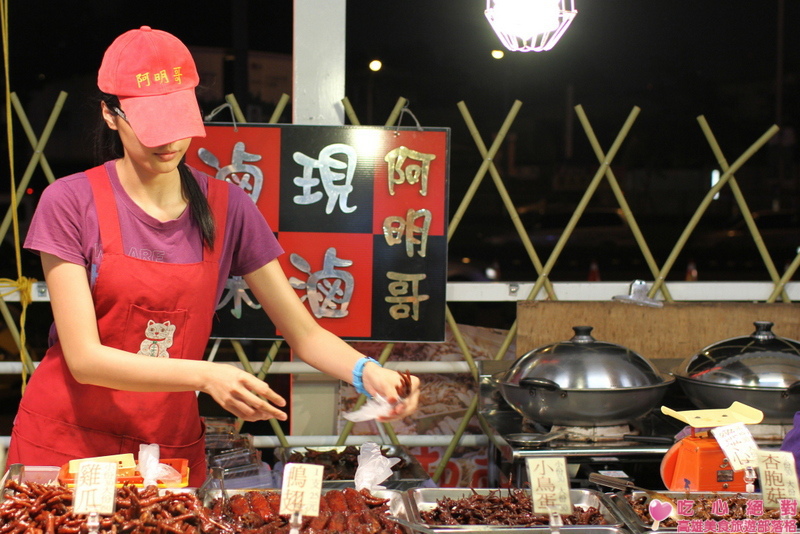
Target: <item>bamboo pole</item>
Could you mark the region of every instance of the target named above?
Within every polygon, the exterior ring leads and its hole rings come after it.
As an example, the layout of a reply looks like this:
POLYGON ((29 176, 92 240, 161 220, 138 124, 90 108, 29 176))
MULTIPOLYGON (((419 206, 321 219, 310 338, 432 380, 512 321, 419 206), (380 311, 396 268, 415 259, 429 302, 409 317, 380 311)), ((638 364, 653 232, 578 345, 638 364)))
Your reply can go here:
POLYGON ((451 311, 448 305, 445 306, 446 321, 450 326, 455 340, 466 360, 473 378, 477 381, 479 376, 476 364, 459 328, 451 311))
MULTIPOLYGON (((237 356, 245 371, 253 375, 256 374, 241 344, 238 340, 231 340, 231 343, 237 356)), ((279 441, 282 447, 288 447, 289 445, 283 430, 276 419, 272 418, 269 422, 279 441)), ((238 417, 235 426, 238 432, 242 428, 244 421, 238 417)))
MULTIPOLYGON (((537 281, 528 297, 530 301, 536 296, 547 279, 546 274, 555 262, 565 240, 573 230, 589 199, 590 199, 628 132, 638 112, 638 108, 634 108, 619 133, 607 155, 603 158, 601 165, 561 237, 537 281)), ((445 468, 470 420, 477 412, 479 396, 475 395, 472 400, 456 431, 453 438, 439 462, 432 478, 434 482, 438 482, 445 468)), ((515 320, 508 333, 495 356, 495 360, 500 360, 504 356, 516 334, 518 322, 515 320)), ((496 153, 497 138, 493 147, 496 153)), ((494 152, 490 150, 487 155, 493 156, 494 152)), ((483 161, 488 168, 487 159, 483 161)))
MULTIPOLYGON (((403 97, 399 97, 392 111, 385 122, 384 126, 388 127, 394 125, 408 101, 408 100, 403 97)), ((347 97, 345 97, 341 100, 346 114, 352 125, 360 126, 361 124, 351 103, 347 97)))
POLYGON ((778 131, 778 127, 774 124, 755 142, 723 173, 718 182, 709 190, 687 225, 666 261, 653 285, 648 293, 649 298, 655 295, 664 282, 666 277, 695 227, 714 197, 727 182, 732 175, 759 149, 778 131))
POLYGON ((269 351, 256 376, 264 381, 271 365, 273 363, 279 349, 282 344, 282 340, 277 340, 273 342, 273 343, 269 351))
POLYGON ((15 323, 8 307, 4 299, 0 295, 0 312, 6 324, 8 330, 20 351, 20 359, 24 369, 28 376, 32 375, 35 369, 33 362, 22 340, 21 334, 15 323))
POLYGON ((233 94, 229 94, 225 96, 226 102, 230 105, 234 116, 237 122, 245 123, 247 122, 246 118, 241 109, 239 105, 237 100, 233 94))
MULTIPOLYGON (((11 102, 13 106, 25 134, 31 146, 35 151, 38 140, 35 135, 35 134, 17 94, 15 93, 11 93, 11 102)), ((56 178, 45 155, 43 153, 40 158, 40 165, 49 183, 54 182, 56 178)))
POLYGON ((62 91, 59 95, 41 135, 36 145, 32 156, 16 190, 16 205, 10 206, 3 221, 0 225, 0 241, 3 240, 9 228, 13 214, 11 210, 16 210, 18 204, 21 200, 22 196, 32 177, 34 170, 39 163, 43 154, 43 150, 49 140, 56 121, 63 107, 67 94, 62 91))
POLYGON ((388 118, 384 126, 390 126, 394 125, 397 121, 400 115, 408 100, 403 97, 399 97, 398 100, 388 118))
POLYGON ((435 483, 438 483, 446 467, 447 463, 452 456, 458 444, 458 442, 466 429, 470 420, 477 410, 479 395, 474 395, 466 412, 460 422, 453 438, 447 447, 436 468, 432 478, 435 483))
POLYGON ((351 124, 358 126, 361 124, 353 107, 352 104, 346 96, 341 100, 347 116, 350 120, 351 124))
MULTIPOLYGON (((635 219, 628 203, 611 168, 607 167, 605 175, 632 231, 637 243, 654 278, 658 276, 659 270, 658 266, 640 229, 635 219)), ((582 106, 578 105, 575 110, 599 162, 603 163, 605 156, 586 114, 582 106)), ((673 300, 665 285, 662 292, 666 301, 672 302, 673 300)))
MULTIPOLYGON (((474 378, 477 380, 478 374, 474 360, 449 309, 450 308, 446 308, 446 318, 456 340, 469 366, 474 378)), ((394 124, 408 100, 401 97, 398 101, 392 113, 385 123, 386 127, 394 124)), ((459 441, 467 424, 464 424, 455 435, 450 447, 442 459, 441 465, 445 466, 456 445, 459 441)), ((495 154, 507 131, 508 127, 516 114, 519 106, 516 107, 509 116, 507 123, 501 131, 500 138, 495 140, 491 153, 495 154)), ((344 98, 342 102, 349 119, 355 125, 361 125, 353 108, 348 99, 344 98)), ((353 423, 348 421, 345 426, 338 439, 337 444, 342 445, 353 428, 353 423)), ((461 215, 471 200, 475 190, 480 182, 481 177, 473 182, 474 187, 471 190, 460 209, 461 215)), ((398 444, 400 443, 391 425, 388 423, 378 423, 383 425, 393 443, 398 444)), ((501 197, 505 191, 493 164, 489 168, 494 169, 493 177, 497 175, 495 182, 501 184, 497 187, 501 192, 501 197)), ((381 363, 384 363, 393 344, 388 344, 381 356, 381 363)), ((358 410, 366 401, 366 396, 361 395, 357 401, 354 408, 358 410)), ((483 155, 486 156, 487 152, 485 146, 479 136, 475 136, 483 155)), ((448 229, 448 240, 451 238, 455 228, 451 225, 448 229)), ((434 480, 438 480, 440 473, 435 476, 434 480)), ((512 210, 513 214, 516 214, 516 210, 512 210)), ((473 123, 473 131, 477 131, 474 127, 473 123)), ((467 419, 471 418, 470 414, 467 419)))
MULTIPOLYGON (((529 236, 520 219, 519 214, 509 195, 493 161, 488 166, 488 171, 503 202, 506 211, 509 215, 517 233, 520 238, 528 256, 537 272, 541 275, 543 268, 539 257, 531 241, 529 236)), ((485 158, 489 157, 486 147, 478 133, 470 116, 465 116, 465 121, 473 125, 470 130, 481 154, 485 158)), ((548 282, 546 286, 549 298, 556 300, 556 296, 551 284, 548 282)), ((462 114, 467 113, 466 106, 462 106, 462 114)))
MULTIPOLYGON (((476 415, 478 405, 477 400, 479 395, 476 395, 468 407, 449 445, 443 454, 432 478, 433 482, 438 482, 446 466, 462 436, 466 429, 471 418, 476 415)), ((503 358, 516 334, 517 328, 517 321, 515 320, 494 358, 495 360, 499 360, 503 358)), ((461 333, 450 313, 449 307, 445 309, 448 315, 448 321, 452 321, 451 326, 454 326, 453 331, 461 333)), ((472 360, 471 355, 469 350, 463 340, 459 344, 465 356, 472 360)), ((487 425, 485 420, 478 414, 480 424, 487 436, 491 436, 491 433, 487 432, 487 425)), ((470 363, 470 367, 477 382, 478 377, 478 373, 474 363, 470 363)))
POLYGON ((269 120, 269 124, 273 124, 277 123, 285 108, 288 103, 289 99, 289 95, 283 93, 280 98, 278 103, 269 120))
POLYGON ((639 108, 634 107, 623 125, 611 147, 591 181, 566 227, 561 235, 545 265, 542 273, 535 283, 529 295, 528 300, 535 299, 558 258, 567 240, 571 234, 590 199, 596 190, 601 180, 628 133, 639 112, 639 108))
MULTIPOLYGON (((466 210, 471 202, 486 173, 489 172, 500 194, 521 238, 528 241, 530 256, 537 270, 542 266, 533 248, 521 223, 495 167, 493 160, 518 113, 522 103, 517 99, 512 106, 490 148, 487 149, 464 102, 459 102, 458 106, 464 120, 483 158, 482 163, 454 215, 448 228, 448 242, 451 239, 466 210)), ((447 449, 442 457, 432 478, 437 483, 445 468, 470 420, 475 414, 478 402, 473 402, 468 408, 447 449)), ((459 340, 460 331, 448 307, 446 311, 446 316, 458 343, 467 360, 474 378, 478 379, 478 373, 470 352, 463 340, 459 340)), ((516 320, 504 340, 495 358, 500 359, 506 352, 516 334, 516 320)), ((551 286, 547 285, 551 297, 556 298, 551 286)))
POLYGON ((785 286, 800 266, 800 253, 798 253, 776 285, 771 294, 766 301, 768 303, 774 303, 778 296, 784 289, 785 286))
MULTIPOLYGON (((746 224, 753 238, 760 255, 762 258, 772 281, 776 284, 780 281, 780 276, 768 251, 767 250, 760 232, 757 227, 747 203, 735 177, 731 175, 728 182, 738 206, 744 218, 746 224)), ((697 119, 704 134, 723 172, 729 170, 729 165, 709 125, 704 116, 699 116, 697 119)), ((784 291, 782 295, 784 301, 789 302, 790 300, 788 296, 784 291)))
MULTIPOLYGON (((482 155, 484 158, 469 187, 465 195, 452 218, 448 227, 448 241, 450 241, 462 218, 464 213, 472 200, 476 191, 480 185, 499 148, 516 116, 522 104, 519 100, 516 100, 513 105, 488 151, 482 155)), ((477 141, 480 137, 477 128, 468 111, 463 101, 457 104, 472 136, 477 141)))

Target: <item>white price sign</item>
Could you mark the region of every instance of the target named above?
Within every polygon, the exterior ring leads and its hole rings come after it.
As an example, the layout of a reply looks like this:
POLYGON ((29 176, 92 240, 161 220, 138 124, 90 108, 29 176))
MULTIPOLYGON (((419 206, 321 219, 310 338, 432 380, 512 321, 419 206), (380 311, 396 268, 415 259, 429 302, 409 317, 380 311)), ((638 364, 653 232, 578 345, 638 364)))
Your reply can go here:
POLYGON ((739 422, 734 424, 717 427, 712 429, 711 431, 728 459, 734 471, 742 470, 747 467, 751 467, 755 468, 757 464, 757 454, 758 448, 750 432, 744 423, 739 422))
POLYGON ((116 462, 82 462, 75 478, 75 486, 73 508, 74 514, 104 514, 109 515, 114 513, 115 505, 117 469, 118 465, 116 462))
POLYGON ((780 501, 791 501, 795 503, 800 499, 800 493, 798 489, 798 481, 793 453, 786 451, 770 451, 758 450, 758 464, 761 490, 765 507, 782 509, 784 503, 780 501))
POLYGON ((543 458, 527 458, 526 462, 532 494, 533 508, 533 513, 558 513, 568 515, 572 513, 573 509, 570 497, 570 485, 566 465, 566 459, 562 457, 545 457, 543 458))
POLYGON ((284 469, 279 513, 283 515, 298 514, 302 516, 317 516, 319 512, 319 504, 321 496, 322 482, 324 469, 323 465, 299 463, 287 463, 284 469))

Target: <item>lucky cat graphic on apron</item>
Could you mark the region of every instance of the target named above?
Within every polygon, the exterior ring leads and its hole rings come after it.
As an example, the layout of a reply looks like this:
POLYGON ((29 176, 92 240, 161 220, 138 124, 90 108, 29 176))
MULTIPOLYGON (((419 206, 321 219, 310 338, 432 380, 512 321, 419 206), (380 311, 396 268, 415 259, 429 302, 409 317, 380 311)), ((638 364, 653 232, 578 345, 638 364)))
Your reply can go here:
POLYGON ((157 323, 152 320, 149 320, 145 332, 145 340, 141 342, 140 348, 138 354, 153 357, 161 357, 168 358, 169 354, 167 350, 173 343, 173 335, 177 327, 168 321, 165 323, 157 323))

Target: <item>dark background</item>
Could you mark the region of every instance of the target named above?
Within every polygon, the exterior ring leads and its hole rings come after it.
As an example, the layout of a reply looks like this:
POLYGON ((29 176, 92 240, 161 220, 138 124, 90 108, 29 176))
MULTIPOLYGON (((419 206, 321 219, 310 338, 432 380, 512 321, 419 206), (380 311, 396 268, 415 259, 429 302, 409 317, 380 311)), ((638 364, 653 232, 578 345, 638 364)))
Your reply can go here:
MULTIPOLYGON (((641 163, 653 165, 689 165, 707 159, 708 150, 697 130, 694 117, 703 114, 731 140, 731 151, 746 147, 771 124, 796 125, 798 117, 798 91, 800 3, 796 0, 735 0, 727 2, 666 0, 577 0, 578 15, 555 49, 544 53, 508 53, 500 62, 489 57, 490 49, 503 48, 484 16, 484 1, 425 0, 391 1, 350 0, 347 5, 347 93, 362 121, 366 122, 369 81, 368 61, 381 58, 385 68, 372 78, 374 122, 382 124, 399 96, 405 97, 423 126, 463 127, 456 104, 464 100, 486 138, 497 129, 514 99, 524 102, 519 122, 536 120, 542 143, 524 150, 523 157, 533 160, 564 158, 563 125, 570 104, 582 104, 593 123, 598 137, 609 145, 633 105, 643 108, 637 127, 647 152, 641 163), (733 92, 747 92, 748 107, 734 108, 733 92), (780 95, 776 91, 779 71, 782 79, 780 95)), ((120 33, 144 24, 172 32, 190 46, 223 47, 236 57, 248 49, 291 54, 292 2, 285 0, 235 0, 228 2, 170 0, 154 1, 89 0, 58 2, 33 0, 9 3, 10 86, 25 103, 27 95, 96 71, 105 48, 120 33)), ((592 155, 584 143, 576 142, 574 159, 592 155)), ((71 95, 69 105, 81 105, 81 95, 71 95)), ((237 80, 229 79, 224 82, 233 90, 237 80)))
MULTIPOLYGON (((542 53, 507 53, 501 61, 490 58, 490 50, 503 48, 484 15, 484 0, 350 0, 347 4, 346 53, 346 94, 363 124, 383 124, 400 96, 409 99, 409 108, 422 126, 451 128, 450 213, 458 207, 482 160, 457 105, 463 101, 485 144, 489 145, 516 99, 523 104, 495 161, 516 206, 571 213, 599 165, 572 108, 581 104, 602 147, 607 151, 634 106, 642 109, 612 165, 658 263, 663 262, 707 189, 707 176, 717 163, 696 121, 705 115, 728 161, 733 161, 773 124, 781 126, 781 136, 798 127, 800 109, 800 0, 733 0, 722 3, 709 0, 576 0, 577 16, 555 49, 542 53), (373 57, 383 60, 384 70, 373 74, 366 66, 373 57)), ((235 65, 244 61, 249 50, 291 54, 293 2, 286 0, 158 0, 70 0, 54 3, 48 0, 10 1, 8 23, 9 88, 19 96, 37 134, 41 132, 58 91, 69 87, 70 95, 51 139, 55 146, 69 122, 85 122, 87 133, 95 117, 92 81, 106 46, 119 34, 145 24, 172 32, 189 46, 222 47, 235 65)), ((489 245, 489 238, 514 231, 488 175, 450 242, 450 260, 458 270, 450 279, 480 279, 485 265, 506 264, 502 279, 536 277, 521 248, 489 245), (473 261, 466 270, 460 261, 467 256, 473 261)), ((781 147, 777 137, 749 161, 737 176, 753 211, 779 207, 797 213, 798 142, 781 147)), ((598 261, 603 280, 651 278, 637 251, 624 247, 611 257, 606 247, 601 255, 569 243, 551 275, 552 279, 585 280, 592 259, 598 261)), ((724 252, 733 259, 722 266, 719 254, 703 257, 704 246, 682 256, 672 277, 682 278, 689 261, 697 261, 700 279, 768 279, 746 237, 724 252)), ((44 151, 57 177, 81 170, 91 163, 88 133, 69 154, 56 158, 44 151)), ((708 232, 725 232, 734 224, 738 211, 727 188, 703 220, 708 232)), ((16 171, 18 180, 32 152, 14 119, 16 171)), ((792 258, 800 236, 794 223, 786 240, 782 227, 776 240, 787 243, 776 262, 780 269, 792 258)), ((245 105, 249 99, 238 67, 221 83, 245 105)), ((0 256, 0 276, 16 276, 8 236, 0 256)), ((25 204, 30 210, 47 181, 37 168, 25 204)), ((618 206, 604 183, 590 203, 591 208, 618 206)), ((38 260, 24 253, 25 274, 40 278, 38 260)), ((8 192, 9 179, 0 180, 0 195, 8 192)), ((550 252, 545 246, 538 251, 543 263, 550 252)), ((204 102, 206 113, 221 102, 204 102)), ((413 119, 403 115, 402 125, 413 125, 413 119)), ((280 122, 292 121, 287 110, 280 122)))
MULTIPOLYGON (((635 193, 647 186, 646 178, 629 191, 632 208, 657 260, 662 263, 708 186, 678 189, 680 176, 705 176, 716 161, 696 122, 699 115, 705 115, 730 162, 775 123, 784 133, 798 127, 800 116, 800 0, 576 0, 577 18, 553 51, 542 53, 507 53, 501 61, 490 58, 490 50, 503 48, 483 14, 486 4, 481 0, 350 0, 347 5, 346 93, 363 124, 383 124, 399 97, 405 97, 421 126, 451 128, 451 213, 456 209, 482 161, 456 104, 465 103, 485 143, 489 145, 515 100, 524 103, 495 162, 517 205, 540 205, 549 210, 573 210, 598 165, 572 108, 583 106, 602 146, 607 151, 634 105, 642 110, 612 166, 618 177, 641 176, 676 184, 675 192, 642 201, 635 193), (384 70, 372 74, 366 66, 373 57, 383 60, 384 70), (577 176, 574 188, 558 187, 556 177, 577 176)), ((222 47, 239 63, 249 50, 292 53, 292 2, 287 0, 234 0, 230 1, 14 0, 9 2, 8 83, 30 115, 34 131, 40 134, 50 109, 40 109, 41 94, 53 94, 96 72, 105 49, 117 35, 145 24, 174 33, 189 46, 222 47)), ((797 213, 798 148, 796 141, 782 148, 775 142, 756 154, 739 177, 752 209, 780 208, 797 213)), ((484 265, 505 261, 508 248, 499 251, 483 244, 486 238, 510 230, 509 220, 488 175, 449 246, 452 264, 469 255, 475 268, 462 277, 479 280, 484 265)), ((754 256, 751 248, 733 250, 734 263, 711 265, 715 259, 683 255, 672 278, 683 279, 687 262, 697 260, 701 279, 767 279, 763 266, 737 261, 754 256)), ((627 250, 616 256, 599 257, 602 280, 652 279, 638 255, 627 250)), ((567 248, 551 279, 584 280, 595 251, 567 248)), ((30 307, 27 330, 34 349, 41 349, 50 320, 43 304, 30 307)), ((504 327, 511 315, 467 307, 454 313, 458 321, 504 327)), ((709 232, 727 228, 735 218, 735 207, 728 193, 709 215, 709 232)), ((49 162, 57 176, 82 170, 91 163, 88 149, 49 162)), ((71 120, 94 120, 89 94, 73 90, 66 104, 71 120)), ((32 152, 14 119, 16 172, 19 179, 32 152)), ((17 277, 8 237, 0 250, 0 277, 17 277)), ((23 253, 23 275, 42 279, 36 257, 23 253)), ((244 81, 233 76, 224 80, 226 90, 245 103, 249 96, 238 91, 244 81)), ((789 229, 788 249, 776 264, 782 268, 798 244, 796 224, 789 229)), ((32 180, 29 204, 33 205, 46 180, 38 169, 32 180)), ((607 187, 601 187, 591 205, 616 206, 607 187)), ((8 193, 7 172, 1 172, 0 195, 8 193)), ((266 347, 254 342, 246 350, 262 354, 266 347)), ((529 265, 523 276, 536 277, 529 265)))
MULTIPOLYGON (((507 53, 501 61, 490 58, 490 50, 503 48, 485 17, 483 0, 352 0, 347 3, 346 94, 363 124, 383 124, 400 96, 406 98, 414 116, 422 126, 452 128, 451 213, 457 208, 482 161, 457 104, 463 102, 488 146, 516 99, 523 104, 495 161, 516 205, 572 211, 597 168, 597 161, 572 108, 582 105, 602 146, 607 151, 634 106, 642 109, 612 165, 658 262, 663 262, 707 188, 707 174, 718 165, 696 121, 700 114, 707 119, 725 155, 732 162, 774 123, 781 126, 781 137, 797 127, 800 114, 800 0, 734 0, 729 2, 666 0, 577 0, 578 15, 555 49, 542 53, 507 53), (382 59, 385 68, 376 74, 366 68, 372 58, 382 59), (573 188, 558 186, 565 175, 572 177, 573 188)), ((292 53, 292 2, 285 0, 184 1, 177 0, 126 2, 119 0, 50 1, 30 0, 9 5, 10 89, 18 94, 39 133, 59 88, 72 88, 60 120, 91 122, 95 114, 88 94, 94 88, 73 83, 78 79, 92 80, 105 48, 118 34, 144 24, 172 32, 190 46, 222 47, 234 63, 243 62, 248 50, 292 53)), ((758 152, 741 172, 740 183, 753 210, 779 208, 797 212, 797 141, 780 149, 777 135, 769 146, 758 152)), ((498 262, 496 250, 483 250, 486 236, 514 230, 488 175, 451 242, 451 255, 498 262)), ((57 176, 83 169, 90 159, 88 138, 63 159, 49 158, 57 176)), ((727 190, 709 213, 710 230, 725 229, 735 221, 738 209, 727 190)), ((250 99, 239 69, 234 66, 224 81, 225 93, 234 93, 244 109, 250 99)), ((703 278, 764 278, 766 272, 726 273, 702 264, 703 278)), ((602 265, 603 279, 628 279, 642 264, 616 273, 609 260, 602 265)), ((608 187, 603 184, 591 206, 617 207, 608 187)), ((17 131, 17 162, 27 162, 31 151, 17 131)), ((585 278, 588 260, 577 269, 557 272, 566 279, 585 278)), ((32 180, 33 201, 46 182, 38 172, 32 180)), ((413 125, 413 117, 402 116, 402 125, 413 125)), ((203 102, 207 112, 221 102, 203 102)), ((289 110, 279 120, 291 122, 289 110)), ((535 276, 531 269, 517 276, 535 276)))

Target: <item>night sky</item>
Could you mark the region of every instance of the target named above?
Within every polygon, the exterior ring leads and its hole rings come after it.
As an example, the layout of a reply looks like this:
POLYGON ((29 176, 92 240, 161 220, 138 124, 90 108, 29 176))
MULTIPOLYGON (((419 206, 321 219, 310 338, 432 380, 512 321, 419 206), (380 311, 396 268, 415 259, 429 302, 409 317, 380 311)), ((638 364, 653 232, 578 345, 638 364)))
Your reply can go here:
MULTIPOLYGON (((524 104, 512 128, 518 139, 517 162, 540 167, 545 177, 562 163, 581 165, 591 173, 597 163, 572 109, 579 104, 584 108, 601 144, 607 149, 635 105, 642 109, 614 167, 699 170, 714 165, 713 155, 697 124, 698 115, 705 115, 726 154, 732 158, 744 151, 773 124, 800 127, 800 0, 575 0, 578 15, 555 49, 542 53, 509 53, 500 61, 490 58, 490 50, 503 47, 484 16, 485 0, 350 0, 347 4, 347 95, 365 125, 369 87, 372 91, 375 124, 383 124, 399 97, 405 97, 422 126, 452 128, 451 205, 455 208, 481 160, 456 104, 463 101, 488 145, 516 99, 524 104), (572 123, 574 152, 566 157, 566 122, 572 123), (366 68, 372 58, 382 59, 385 69, 373 75, 366 68), (777 74, 783 76, 782 113, 778 115, 777 74), (779 5, 784 4, 782 41, 778 38, 779 5), (779 43, 784 53, 779 64, 779 43)), ((9 8, 10 84, 32 117, 44 117, 33 129, 40 133, 49 109, 30 109, 30 96, 45 90, 54 94, 75 79, 94 76, 106 47, 122 32, 144 25, 169 31, 189 45, 231 49, 241 39, 253 50, 291 54, 293 3, 289 0, 79 0, 11 0, 9 8)), ((67 104, 81 113, 64 114, 65 119, 92 113, 80 95, 71 94, 67 104)), ((69 172, 80 170, 75 162, 61 163, 50 157, 52 167, 69 172)), ((17 151, 30 151, 22 134, 16 140, 17 151)), ((17 172, 21 174, 30 153, 18 157, 17 172)), ((549 192, 529 188, 526 199, 549 192)), ((794 144, 791 157, 797 162, 799 149, 794 144)), ((8 190, 7 180, 2 180, 0 193, 8 190)), ((38 172, 32 183, 44 184, 38 172)))
MULTIPOLYGON (((747 81, 774 81, 777 68, 777 0, 734 0, 725 2, 672 0, 576 0, 578 15, 556 48, 547 53, 510 53, 501 62, 489 58, 489 50, 502 47, 483 14, 485 3, 480 0, 349 0, 347 36, 348 80, 357 80, 372 57, 380 57, 386 66, 387 92, 414 93, 423 107, 435 99, 453 103, 476 95, 497 100, 518 98, 531 105, 552 93, 562 97, 567 84, 575 85, 575 99, 591 106, 628 108, 632 105, 674 106, 673 112, 694 115, 710 105, 702 100, 719 85, 747 81)), ((233 28, 237 3, 246 15, 246 39, 252 49, 291 53, 292 2, 285 0, 238 0, 233 2, 168 0, 157 1, 87 0, 52 3, 48 0, 11 1, 9 19, 12 90, 22 90, 76 74, 95 71, 106 46, 121 32, 145 24, 175 33, 189 45, 231 47, 244 26, 233 28)), ((785 0, 784 67, 787 85, 797 90, 800 48, 800 1, 785 0)))
MULTIPOLYGON (((382 125, 400 96, 407 98, 412 111, 423 126, 454 128, 454 137, 464 132, 464 121, 456 105, 463 100, 486 139, 498 129, 515 99, 524 103, 514 126, 531 140, 520 156, 532 163, 550 163, 564 156, 564 125, 574 105, 582 105, 603 145, 608 146, 635 105, 642 109, 635 127, 645 155, 635 164, 692 167, 710 155, 695 118, 705 115, 731 153, 740 153, 772 124, 797 125, 800 111, 800 0, 733 0, 724 2, 705 0, 576 0, 577 18, 553 50, 541 53, 508 53, 500 62, 489 57, 491 49, 503 47, 483 14, 486 4, 481 0, 350 0, 347 4, 347 95, 364 124, 367 115, 368 79, 372 75, 373 123, 382 125), (779 1, 784 1, 783 63, 779 70, 777 31, 779 1), (366 69, 372 58, 382 59, 385 68, 375 76, 366 69), (784 79, 781 99, 775 84, 780 70, 784 79)), ((252 50, 291 53, 292 1, 284 0, 189 1, 183 0, 95 0, 71 1, 30 0, 11 3, 9 15, 11 88, 23 97, 41 87, 57 87, 61 81, 95 72, 106 47, 120 33, 144 24, 172 32, 190 46, 233 47, 237 39, 244 39, 252 50)), ((593 157, 576 123, 576 157, 593 157)))

